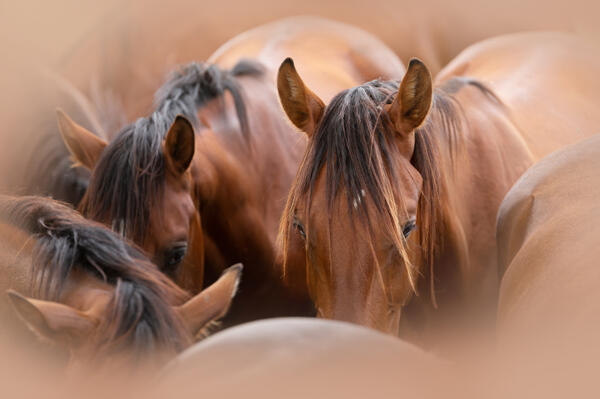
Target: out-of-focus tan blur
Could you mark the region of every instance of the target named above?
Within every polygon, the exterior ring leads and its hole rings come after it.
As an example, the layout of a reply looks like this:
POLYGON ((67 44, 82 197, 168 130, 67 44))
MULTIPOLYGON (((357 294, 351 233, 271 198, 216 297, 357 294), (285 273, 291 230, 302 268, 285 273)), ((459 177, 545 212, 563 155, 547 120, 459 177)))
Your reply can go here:
MULTIPOLYGON (((358 26, 376 35, 394 50, 405 63, 412 56, 422 58, 434 73, 466 46, 484 38, 503 33, 528 30, 553 29, 572 31, 598 36, 599 30, 594 19, 599 7, 595 2, 584 0, 543 2, 534 0, 486 2, 463 0, 450 2, 438 0, 397 2, 388 0, 328 2, 311 0, 299 2, 279 2, 270 0, 213 2, 184 0, 164 1, 121 1, 109 0, 101 2, 60 0, 51 2, 28 1, 4 2, 0 5, 0 47, 3 53, 0 80, 0 115, 2 122, 0 167, 4 189, 21 186, 23 163, 29 160, 33 138, 43 129, 54 129, 54 108, 66 106, 64 96, 56 98, 56 86, 42 72, 52 71, 64 77, 85 94, 92 97, 92 102, 109 109, 124 110, 124 117, 131 120, 143 115, 150 107, 154 90, 160 86, 171 67, 181 62, 206 59, 215 49, 237 34, 257 25, 286 16, 308 14, 332 18, 358 26)), ((110 127, 116 130, 123 121, 123 117, 111 115, 116 120, 110 127)))

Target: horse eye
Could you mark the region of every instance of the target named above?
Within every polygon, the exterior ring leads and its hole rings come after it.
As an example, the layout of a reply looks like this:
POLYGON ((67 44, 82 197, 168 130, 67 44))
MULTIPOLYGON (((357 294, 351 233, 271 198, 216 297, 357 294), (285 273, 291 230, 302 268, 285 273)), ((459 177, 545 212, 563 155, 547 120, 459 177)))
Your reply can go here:
POLYGON ((181 262, 185 256, 187 252, 187 244, 182 245, 178 245, 169 249, 169 250, 165 251, 164 256, 164 269, 167 271, 173 271, 181 262))
POLYGON ((408 237, 413 230, 415 229, 416 225, 416 223, 414 219, 410 219, 403 227, 403 234, 405 238, 409 238, 408 237))
POLYGON ((304 227, 300 221, 298 219, 294 218, 292 226, 298 231, 303 240, 306 240, 306 234, 304 228, 304 227))

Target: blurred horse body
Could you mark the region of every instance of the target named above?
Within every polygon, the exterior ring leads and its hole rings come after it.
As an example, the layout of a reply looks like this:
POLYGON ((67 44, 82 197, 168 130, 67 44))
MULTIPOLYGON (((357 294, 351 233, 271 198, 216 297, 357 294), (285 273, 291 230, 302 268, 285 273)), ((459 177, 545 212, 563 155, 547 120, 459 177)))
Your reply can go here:
POLYGON ((248 398, 281 397, 291 398, 328 397, 361 398, 371 394, 380 397, 405 396, 435 398, 442 392, 448 397, 455 397, 449 392, 456 369, 413 346, 400 340, 363 327, 337 321, 302 318, 276 318, 243 324, 218 333, 190 348, 175 359, 165 368, 157 391, 163 395, 175 391, 187 397, 215 394, 223 398, 233 398, 243 396, 248 398))
POLYGON ((522 340, 528 344, 560 346, 582 344, 581 338, 592 339, 597 349, 597 336, 600 326, 600 303, 598 295, 600 284, 599 257, 600 217, 598 206, 600 195, 600 134, 587 139, 547 156, 527 171, 508 193, 499 211, 497 229, 499 267, 503 274, 498 307, 498 337, 503 344, 515 339, 522 340))
POLYGON ((550 398, 574 394, 581 397, 597 397, 598 393, 596 366, 600 350, 598 335, 600 331, 600 272, 598 260, 600 256, 600 214, 598 203, 600 196, 600 135, 596 135, 548 155, 528 170, 511 189, 503 201, 498 214, 497 235, 499 268, 503 275, 500 287, 497 321, 497 346, 502 368, 515 393, 525 386, 532 396, 550 398))

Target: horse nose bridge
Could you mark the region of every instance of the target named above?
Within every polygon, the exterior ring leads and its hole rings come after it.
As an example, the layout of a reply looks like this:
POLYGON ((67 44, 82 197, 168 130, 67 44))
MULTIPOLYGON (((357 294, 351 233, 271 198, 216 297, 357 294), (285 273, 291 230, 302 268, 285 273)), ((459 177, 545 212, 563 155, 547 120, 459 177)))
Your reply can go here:
POLYGON ((349 294, 337 295, 333 302, 329 312, 321 312, 322 316, 336 320, 348 322, 369 327, 375 327, 376 324, 373 316, 372 309, 370 309, 368 297, 357 288, 348 290, 349 294))
POLYGON ((389 323, 390 315, 386 291, 377 270, 377 266, 371 262, 362 262, 360 267, 356 263, 353 269, 347 268, 343 274, 335 277, 335 292, 328 310, 322 309, 320 313, 324 317, 356 324, 384 331, 389 323))

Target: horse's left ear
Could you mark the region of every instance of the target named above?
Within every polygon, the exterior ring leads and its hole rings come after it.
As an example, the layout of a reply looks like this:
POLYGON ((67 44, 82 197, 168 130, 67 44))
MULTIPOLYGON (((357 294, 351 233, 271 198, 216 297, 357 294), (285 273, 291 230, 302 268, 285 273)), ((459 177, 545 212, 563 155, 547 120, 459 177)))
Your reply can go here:
POLYGON ((68 117, 68 115, 61 110, 57 108, 57 121, 60 133, 65 144, 71 155, 77 163, 85 167, 90 170, 93 170, 100 156, 107 145, 106 141, 76 123, 68 117))
POLYGON ((7 294, 13 307, 18 315, 26 324, 38 337, 55 343, 60 342, 66 344, 73 344, 90 334, 98 321, 92 317, 74 308, 57 302, 38 300, 25 297, 13 290, 8 290, 7 294))
POLYGON ((167 134, 164 146, 164 152, 167 163, 167 165, 174 174, 183 174, 189 167, 194 155, 195 147, 195 136, 193 127, 189 120, 181 115, 177 115, 167 134))
POLYGON ((281 65, 278 72, 277 83, 278 92, 282 106, 288 117, 294 125, 304 132, 310 137, 314 132, 318 123, 322 117, 325 106, 322 100, 305 85, 295 68, 292 58, 287 58, 281 65))
POLYGON ((243 267, 241 263, 227 268, 218 280, 210 286, 184 304, 175 309, 192 335, 195 336, 209 323, 225 316, 237 291, 243 267))
POLYGON ((430 73, 425 65, 420 60, 413 58, 410 62, 406 73, 401 83, 396 97, 392 103, 388 107, 388 113, 397 131, 404 134, 408 134, 420 126, 425 120, 429 112, 432 103, 433 87, 432 78, 430 73))

